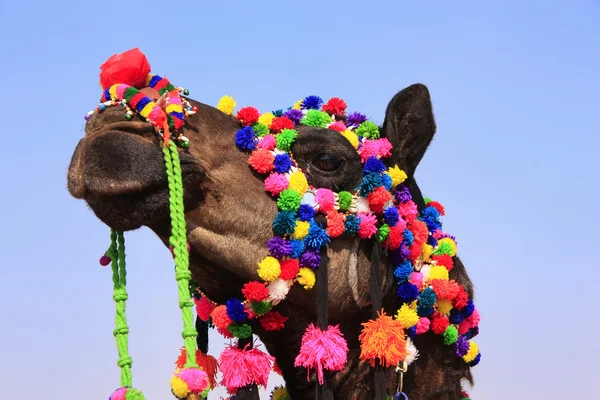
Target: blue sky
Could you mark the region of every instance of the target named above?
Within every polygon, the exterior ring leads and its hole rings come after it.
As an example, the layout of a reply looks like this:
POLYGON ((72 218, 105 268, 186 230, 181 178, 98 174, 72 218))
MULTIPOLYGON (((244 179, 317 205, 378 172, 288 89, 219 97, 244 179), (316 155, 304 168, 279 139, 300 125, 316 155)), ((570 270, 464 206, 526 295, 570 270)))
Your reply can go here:
MULTIPOLYGON (((309 94, 344 97, 352 109, 362 111, 381 123, 388 100, 399 90, 417 81, 426 84, 431 91, 439 132, 416 173, 423 192, 446 205, 445 229, 457 236, 462 257, 476 286, 476 302, 483 316, 478 342, 484 358, 475 371, 474 399, 591 398, 600 356, 595 308, 600 277, 594 224, 599 196, 597 166, 599 139, 600 4, 592 1, 422 2, 383 1, 370 3, 353 1, 255 2, 139 2, 139 7, 115 1, 33 1, 25 2, 0 1, 0 46, 3 95, 0 99, 5 151, 0 160, 4 186, 0 200, 1 246, 0 305, 0 370, 4 398, 42 397, 52 399, 106 398, 118 385, 110 273, 96 263, 108 244, 108 231, 81 202, 70 198, 66 190, 66 171, 73 149, 83 133, 83 115, 95 106, 100 94, 97 76, 100 64, 112 54, 137 46, 146 53, 154 71, 191 90, 192 97, 214 106, 223 94, 233 95, 240 105, 256 105, 261 111, 284 107, 309 94)), ((149 399, 170 398, 168 383, 180 342, 180 322, 169 253, 150 232, 144 229, 127 235, 130 294, 128 306, 135 383, 149 399)), ((212 335, 212 352, 217 355, 225 341, 212 335)))

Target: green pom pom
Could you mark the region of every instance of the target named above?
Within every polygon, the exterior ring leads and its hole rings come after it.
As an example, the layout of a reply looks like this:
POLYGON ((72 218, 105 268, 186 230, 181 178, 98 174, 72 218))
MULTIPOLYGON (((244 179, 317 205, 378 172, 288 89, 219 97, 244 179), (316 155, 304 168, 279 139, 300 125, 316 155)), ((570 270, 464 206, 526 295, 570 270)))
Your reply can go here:
POLYGON ((277 201, 277 204, 280 210, 287 210, 296 212, 299 210, 301 199, 301 195, 293 189, 287 189, 282 191, 277 201))
POLYGON ((449 325, 446 329, 443 335, 444 339, 444 343, 445 345, 449 345, 453 344, 457 341, 458 337, 458 332, 457 328, 453 325, 449 325))
POLYGON ((379 130, 378 126, 374 123, 371 121, 364 121, 355 131, 355 133, 360 136, 364 137, 368 139, 376 139, 380 137, 379 130))
POLYGON ((435 255, 442 255, 446 254, 452 256, 453 250, 452 246, 449 243, 445 242, 441 242, 443 243, 439 243, 437 248, 436 248, 432 254, 435 255))
POLYGON ((308 126, 321 127, 325 127, 329 124, 332 123, 332 119, 330 115, 325 112, 316 110, 308 110, 307 114, 301 119, 301 124, 308 126))
POLYGON ((252 308, 254 312, 258 315, 262 315, 265 314, 271 310, 271 303, 268 301, 263 301, 259 302, 256 301, 252 302, 252 308))
POLYGON ((265 125, 261 123, 256 123, 252 126, 254 131, 254 132, 257 136, 258 137, 262 137, 266 136, 270 132, 269 128, 265 125))
POLYGON ((422 198, 424 199, 424 203, 427 204, 431 202, 432 200, 430 198, 426 197, 422 198))
POLYGON ((252 328, 247 324, 243 324, 239 325, 235 324, 231 324, 228 328, 229 332, 234 336, 238 338, 246 338, 251 337, 252 333, 252 328))
POLYGON ((137 389, 131 388, 127 388, 126 392, 125 393, 125 400, 145 400, 145 397, 141 391, 137 389))
POLYGON ((390 230, 389 226, 386 223, 379 228, 378 234, 379 240, 380 242, 386 239, 389 234, 390 230))
POLYGON ((340 211, 347 211, 351 206, 353 197, 351 193, 346 191, 343 191, 339 193, 339 201, 340 211))
POLYGON ((284 151, 289 152, 293 143, 296 139, 298 135, 296 130, 290 129, 283 129, 276 137, 276 145, 278 149, 284 151))

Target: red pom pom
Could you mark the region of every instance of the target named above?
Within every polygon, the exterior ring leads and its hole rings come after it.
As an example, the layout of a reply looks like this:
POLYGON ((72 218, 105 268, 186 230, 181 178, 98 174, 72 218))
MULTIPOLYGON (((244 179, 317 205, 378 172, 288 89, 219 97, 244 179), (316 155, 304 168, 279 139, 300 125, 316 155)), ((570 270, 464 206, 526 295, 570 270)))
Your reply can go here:
POLYGON ((424 242, 422 242, 415 240, 410 248, 410 253, 409 258, 414 261, 418 259, 421 256, 424 242))
POLYGON ((270 129, 272 132, 279 133, 281 130, 286 129, 294 129, 294 124, 289 118, 282 116, 274 118, 271 124, 270 129))
POLYGON ((263 149, 254 150, 248 160, 248 162, 252 167, 256 171, 263 174, 271 171, 274 167, 274 161, 275 157, 270 151, 263 149))
POLYGON ((199 318, 203 321, 208 321, 212 312, 213 312, 216 307, 217 306, 206 297, 201 297, 200 299, 194 300, 196 307, 196 312, 199 318))
POLYGON ((288 317, 282 315, 276 311, 271 311, 263 316, 260 320, 262 327, 267 331, 275 331, 283 329, 285 324, 288 319, 288 317))
POLYGON ((436 279, 430 282, 430 283, 435 294, 438 299, 442 299, 453 300, 457 296, 461 289, 457 282, 453 280, 448 281, 448 280, 436 279))
POLYGON ((258 122, 259 116, 260 116, 259 112, 256 108, 252 107, 244 107, 238 111, 237 115, 237 119, 241 121, 242 124, 248 126, 258 122))
POLYGON ((413 220, 407 224, 407 226, 413 235, 415 242, 420 242, 421 246, 427 241, 428 237, 428 232, 427 225, 423 222, 419 220, 413 220))
POLYGON ((343 369, 346 362, 348 349, 347 344, 340 331, 338 326, 329 326, 327 330, 323 331, 319 328, 311 324, 307 329, 303 336, 300 352, 295 360, 295 367, 301 366, 307 368, 307 381, 309 378, 311 369, 316 369, 319 383, 323 384, 323 370, 336 371, 343 369))
POLYGON ((384 205, 387 201, 391 199, 391 194, 385 187, 381 186, 376 188, 375 188, 373 192, 369 193, 368 197, 369 205, 370 209, 374 212, 379 214, 383 212, 384 205))
POLYGON ((109 265, 112 261, 112 259, 106 255, 104 255, 100 258, 99 262, 101 266, 105 266, 109 265))
POLYGON ((434 316, 431 326, 432 331, 437 334, 440 335, 444 333, 446 329, 449 325, 450 324, 448 319, 446 316, 442 316, 438 315, 434 316))
POLYGON ((262 301, 268 298, 269 292, 265 284, 257 281, 245 283, 242 289, 242 293, 247 301, 262 301))
POLYGON ((105 62, 101 65, 100 82, 102 89, 106 89, 115 84, 125 84, 139 89, 145 86, 146 79, 150 73, 151 69, 146 57, 137 47, 119 54, 114 54, 105 62))
POLYGON ((234 337, 228 329, 224 328, 217 328, 218 333, 222 336, 227 339, 233 339, 234 337))
POLYGON ((455 308, 459 309, 459 310, 465 307, 468 303, 468 299, 469 299, 468 295, 465 290, 461 287, 459 292, 452 302, 455 308))
POLYGON ((342 132, 346 130, 347 128, 343 122, 342 121, 338 121, 334 123, 328 126, 330 127, 327 128, 334 130, 338 132, 342 132))
POLYGON ((293 279, 297 276, 299 269, 299 263, 297 259, 290 259, 288 260, 284 260, 280 261, 280 265, 281 269, 280 278, 284 280, 289 280, 293 279))
POLYGON ((345 219, 343 214, 332 210, 327 213, 327 232, 329 236, 333 238, 338 237, 343 234, 345 229, 344 222, 345 219))
POLYGON ((391 227, 388 236, 382 245, 390 250, 394 250, 399 248, 401 244, 404 237, 403 235, 405 230, 405 225, 399 222, 398 224, 393 227, 391 227))
POLYGON ((228 326, 233 322, 229 317, 227 313, 226 306, 224 305, 220 305, 215 308, 212 313, 212 320, 214 325, 219 329, 226 331, 228 326))
POLYGON ((435 261, 436 261, 436 264, 440 266, 445 266, 448 270, 449 272, 453 267, 453 262, 452 257, 447 254, 442 254, 444 255, 434 255, 430 258, 435 261))
POLYGON ((444 216, 445 214, 445 210, 444 208, 439 202, 435 201, 429 201, 431 202, 427 203, 427 206, 431 206, 435 208, 441 216, 444 216))
POLYGON ((347 105, 345 101, 339 98, 334 97, 330 99, 327 103, 323 105, 322 110, 332 115, 341 116, 345 115, 345 110, 346 112, 347 105))

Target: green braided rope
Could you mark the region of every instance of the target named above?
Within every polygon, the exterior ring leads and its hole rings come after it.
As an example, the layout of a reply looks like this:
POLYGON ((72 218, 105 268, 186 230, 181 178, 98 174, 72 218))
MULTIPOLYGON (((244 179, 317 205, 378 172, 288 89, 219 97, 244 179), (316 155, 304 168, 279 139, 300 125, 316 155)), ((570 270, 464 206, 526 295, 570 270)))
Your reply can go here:
POLYGON ((123 233, 111 229, 111 244, 107 254, 111 259, 113 286, 114 293, 113 298, 116 304, 115 327, 113 334, 115 336, 119 358, 117 363, 121 370, 121 387, 132 387, 132 376, 131 372, 132 360, 128 353, 128 337, 129 329, 127 323, 125 312, 128 295, 126 289, 125 243, 123 233))
POLYGON ((172 247, 175 258, 175 268, 179 299, 179 306, 182 312, 183 328, 182 335, 186 352, 186 359, 185 368, 198 368, 196 361, 196 339, 197 333, 194 322, 192 309, 193 305, 189 288, 191 273, 189 269, 189 254, 187 248, 187 236, 186 225, 184 216, 183 187, 181 170, 178 150, 173 142, 169 140, 169 146, 163 146, 164 156, 168 181, 169 197, 169 205, 172 229, 169 241, 172 247))

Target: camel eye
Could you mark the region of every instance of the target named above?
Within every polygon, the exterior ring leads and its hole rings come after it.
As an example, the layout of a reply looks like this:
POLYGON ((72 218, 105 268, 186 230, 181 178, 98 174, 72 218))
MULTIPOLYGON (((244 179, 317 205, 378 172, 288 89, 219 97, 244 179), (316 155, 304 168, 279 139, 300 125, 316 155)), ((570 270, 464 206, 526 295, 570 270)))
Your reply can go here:
POLYGON ((328 173, 332 173, 337 171, 344 165, 343 159, 337 157, 333 155, 327 154, 319 154, 313 159, 312 164, 314 167, 322 172, 328 173))

